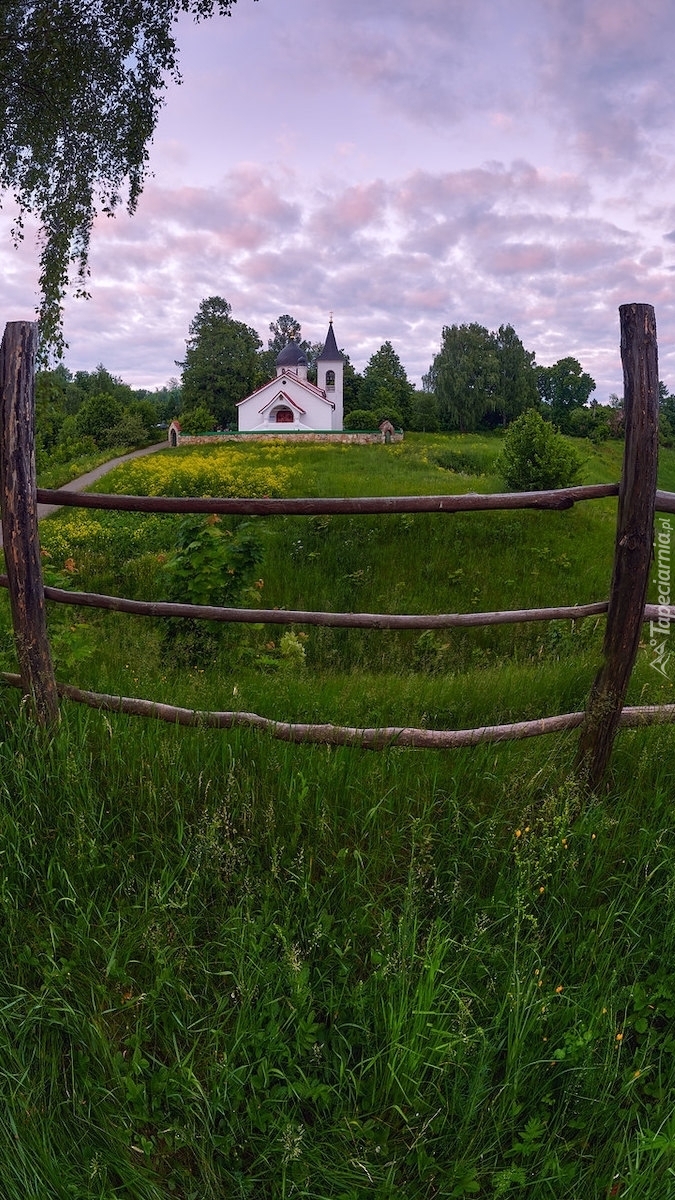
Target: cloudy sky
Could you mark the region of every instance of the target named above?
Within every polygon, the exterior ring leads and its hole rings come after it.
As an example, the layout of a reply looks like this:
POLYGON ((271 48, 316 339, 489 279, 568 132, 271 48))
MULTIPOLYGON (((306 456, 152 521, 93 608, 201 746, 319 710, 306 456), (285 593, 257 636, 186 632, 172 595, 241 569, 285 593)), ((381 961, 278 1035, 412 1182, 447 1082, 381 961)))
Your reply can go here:
MULTIPOLYGON (((150 179, 134 218, 100 219, 92 242, 92 299, 66 304, 67 365, 91 370, 98 361, 136 386, 160 386, 178 371, 189 323, 203 297, 218 294, 267 341, 269 322, 285 311, 297 317, 310 340, 322 339, 332 309, 337 339, 360 370, 385 339, 391 340, 411 378, 419 381, 438 348, 443 325, 476 321, 493 329, 509 321, 542 365, 572 353, 595 378, 600 401, 621 388, 617 310, 620 303, 643 300, 656 306, 662 376, 675 391, 675 90, 672 86, 675 5, 661 0, 467 0, 239 0, 232 18, 179 26, 183 86, 169 89, 152 150, 150 179)), ((36 253, 29 241, 16 253, 0 240, 7 320, 30 315, 35 303, 36 253)))

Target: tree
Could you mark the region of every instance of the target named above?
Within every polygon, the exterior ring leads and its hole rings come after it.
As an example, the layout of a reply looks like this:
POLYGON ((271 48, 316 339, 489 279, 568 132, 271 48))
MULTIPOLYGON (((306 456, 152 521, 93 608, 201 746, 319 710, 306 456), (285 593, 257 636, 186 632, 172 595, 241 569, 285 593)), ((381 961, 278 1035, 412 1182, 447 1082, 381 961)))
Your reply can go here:
POLYGON ((552 421, 565 431, 568 426, 569 416, 574 409, 584 406, 595 387, 595 382, 589 374, 582 371, 581 365, 574 357, 565 357, 549 367, 538 367, 536 371, 537 384, 540 400, 548 407, 552 421))
POLYGON ((275 322, 270 322, 269 329, 272 336, 268 341, 268 350, 274 353, 275 358, 291 340, 297 342, 306 353, 309 344, 301 342, 301 323, 289 314, 282 314, 275 322))
POLYGON ((213 431, 216 423, 212 413, 203 405, 198 405, 197 407, 190 409, 181 416, 181 432, 187 435, 196 435, 213 431))
POLYGON ((228 16, 236 0, 132 0, 125 4, 112 0, 19 0, 0 4, 0 188, 12 194, 20 210, 14 236, 20 239, 26 214, 34 215, 40 227, 41 333, 43 348, 53 348, 60 357, 65 344, 61 330, 62 301, 69 283, 71 264, 75 264, 77 294, 85 296, 91 231, 98 209, 111 216, 125 198, 129 213, 136 209, 148 169, 148 150, 168 81, 180 82, 175 35, 176 19, 181 12, 193 14, 197 21, 218 12, 228 16))
POLYGON ((498 386, 498 398, 494 413, 505 427, 510 422, 527 408, 535 407, 538 402, 537 380, 534 363, 535 357, 533 352, 526 351, 512 325, 501 325, 496 335, 496 345, 499 377, 498 386))
POLYGON ((408 381, 406 372, 390 341, 386 341, 377 352, 372 355, 364 371, 360 400, 364 409, 385 412, 390 408, 400 417, 404 424, 408 425, 410 421, 414 388, 408 381))
POLYGON ((109 444, 108 436, 111 429, 118 425, 122 417, 124 411, 120 402, 113 396, 105 392, 101 392, 87 398, 80 408, 75 419, 77 432, 80 437, 91 437, 99 448, 104 447, 109 444))
POLYGON ((441 428, 445 430, 474 431, 486 413, 497 408, 500 377, 497 338, 483 326, 475 323, 443 328, 440 352, 435 357, 428 373, 423 379, 424 388, 435 395, 438 405, 441 428))
POLYGON ((375 431, 378 427, 378 415, 374 410, 356 409, 350 412, 345 420, 345 428, 349 430, 362 431, 375 431))
POLYGON ((185 361, 176 365, 182 366, 182 395, 183 411, 202 406, 214 415, 217 425, 225 425, 236 421, 236 404, 253 390, 257 382, 261 341, 254 329, 231 318, 231 305, 221 297, 215 296, 203 300, 195 317, 190 325, 185 361))
POLYGON ((349 358, 348 354, 342 349, 344 363, 343 368, 343 406, 345 417, 352 411, 363 408, 362 397, 363 377, 355 369, 349 358))
POLYGON ((411 430, 419 432, 436 432, 440 429, 438 406, 435 396, 426 391, 415 392, 412 407, 411 430))

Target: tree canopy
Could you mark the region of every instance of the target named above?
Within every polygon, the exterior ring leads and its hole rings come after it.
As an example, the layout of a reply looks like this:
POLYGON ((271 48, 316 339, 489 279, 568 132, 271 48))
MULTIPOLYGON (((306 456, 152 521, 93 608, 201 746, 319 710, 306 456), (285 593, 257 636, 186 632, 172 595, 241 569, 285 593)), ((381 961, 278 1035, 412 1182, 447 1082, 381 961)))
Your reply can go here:
POLYGON ((323 343, 314 344, 302 338, 302 330, 300 322, 290 314, 281 314, 277 320, 269 323, 269 330, 272 336, 268 340, 267 349, 259 353, 259 376, 261 384, 274 376, 276 359, 278 355, 290 341, 296 342, 308 359, 308 377, 311 382, 316 382, 316 361, 323 348, 323 343))
POLYGON ((62 353, 64 343, 61 327, 62 302, 74 267, 78 294, 86 294, 89 244, 94 218, 99 210, 111 216, 124 200, 130 214, 135 211, 148 169, 148 147, 157 122, 167 81, 180 82, 174 26, 179 13, 191 13, 198 21, 216 12, 229 16, 235 0, 78 0, 0 0, 0 188, 14 197, 19 210, 14 235, 21 239, 25 216, 32 214, 40 225, 41 346, 62 353))
POLYGON ((570 415, 573 411, 584 406, 596 385, 590 374, 583 372, 581 365, 575 358, 568 356, 558 361, 549 367, 538 367, 536 372, 539 395, 542 403, 550 407, 551 420, 563 430, 567 431, 570 415))
POLYGON ((408 381, 406 371, 390 341, 386 341, 377 352, 372 355, 364 371, 360 397, 362 408, 383 414, 379 417, 389 416, 390 409, 397 424, 401 422, 409 426, 414 388, 408 381))
POLYGON ((443 327, 441 347, 423 381, 425 390, 434 394, 438 405, 438 415, 442 428, 448 430, 472 431, 479 427, 492 427, 507 424, 525 410, 536 405, 538 400, 534 360, 534 353, 526 350, 511 324, 502 325, 496 333, 476 323, 443 327))
POLYGON ((218 425, 234 423, 236 419, 236 404, 255 388, 259 375, 259 352, 262 342, 255 330, 231 316, 231 305, 223 297, 215 296, 203 300, 196 315, 190 325, 185 361, 179 364, 182 368, 183 410, 202 407, 213 414, 218 425))
POLYGON ((499 368, 495 336, 484 327, 476 323, 443 327, 441 347, 424 379, 425 388, 436 395, 442 428, 450 430, 457 429, 463 432, 475 430, 485 413, 494 409, 499 381, 499 368))

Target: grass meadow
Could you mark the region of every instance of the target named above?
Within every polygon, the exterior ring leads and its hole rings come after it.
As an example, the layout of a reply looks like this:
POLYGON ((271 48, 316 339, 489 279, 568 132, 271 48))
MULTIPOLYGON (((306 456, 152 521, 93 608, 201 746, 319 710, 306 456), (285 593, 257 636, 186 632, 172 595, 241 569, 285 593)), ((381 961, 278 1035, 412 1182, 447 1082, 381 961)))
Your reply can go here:
MULTIPOLYGON (((33 729, 15 690, 6 689, 0 757, 0 1192, 2 1199, 155 1200, 172 1196, 185 1200, 428 1200, 476 1197, 664 1200, 675 1174, 675 865, 673 729, 664 727, 620 733, 604 791, 585 797, 573 777, 576 734, 442 752, 292 746, 246 731, 189 730, 65 705, 56 733, 33 729)), ((54 606, 49 617, 58 678, 81 686, 206 708, 241 708, 276 718, 457 728, 581 709, 601 653, 602 619, 427 634, 298 629, 292 654, 283 653, 279 627, 230 627, 191 645, 158 621, 54 606)), ((438 612, 583 603, 608 597, 617 501, 603 499, 566 512, 254 519, 263 551, 255 593, 263 606, 438 612)), ((499 438, 411 435, 395 446, 185 448, 134 462, 105 478, 108 490, 177 494, 386 495, 499 490, 492 468, 499 438)), ((177 519, 63 510, 40 526, 47 579, 82 589, 161 599, 177 519)), ((629 702, 672 701, 672 684, 652 670, 646 643, 632 678, 629 702)), ((619 479, 621 445, 583 443, 584 483, 619 479)), ((662 452, 660 486, 675 490, 675 453, 662 452)), ((15 669, 5 599, 1 661, 15 669)))

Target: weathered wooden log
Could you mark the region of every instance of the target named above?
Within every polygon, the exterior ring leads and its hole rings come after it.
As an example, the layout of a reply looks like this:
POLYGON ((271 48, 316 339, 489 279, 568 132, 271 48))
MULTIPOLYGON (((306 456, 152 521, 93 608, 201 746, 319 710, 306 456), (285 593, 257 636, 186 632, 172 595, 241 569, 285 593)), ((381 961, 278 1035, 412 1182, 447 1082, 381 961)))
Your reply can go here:
POLYGON ((675 493, 660 490, 656 490, 656 495, 655 510, 659 512, 675 513, 675 493))
MULTIPOLYGON (((99 710, 155 718, 172 724, 211 728, 252 727, 283 741, 360 747, 364 749, 381 750, 393 746, 423 749, 451 749, 489 742, 516 740, 578 728, 585 716, 581 712, 515 723, 455 731, 437 730, 409 727, 363 728, 326 724, 308 724, 273 720, 254 713, 201 711, 140 699, 97 693, 58 683, 58 691, 63 697, 99 710)), ((20 677, 10 673, 1 673, 0 678, 12 686, 20 686, 20 677)))
MULTIPOLYGON (((102 594, 81 592, 46 586, 44 592, 47 600, 76 607, 88 607, 152 617, 201 619, 221 622, 288 625, 297 624, 345 628, 361 628, 383 630, 470 627, 564 619, 577 620, 606 613, 608 602, 542 609, 450 614, 383 614, 276 609, 251 609, 136 600, 102 594)), ((0 588, 8 586, 8 577, 0 574, 0 588)))
POLYGON ((395 497, 262 499, 136 496, 73 492, 66 489, 38 489, 37 496, 39 503, 89 508, 140 512, 232 514, 269 516, 275 515, 377 514, 388 513, 444 512, 520 509, 569 509, 575 502, 618 495, 619 484, 599 484, 533 492, 395 497))
POLYGON ((655 313, 651 304, 628 304, 620 307, 621 351, 624 375, 625 441, 622 477, 620 485, 614 563, 603 651, 604 660, 591 689, 579 743, 576 769, 591 788, 597 788, 606 770, 641 635, 653 548, 653 533, 658 461, 658 422, 659 410, 658 365, 655 313))
MULTIPOLYGON (((171 724, 192 727, 229 729, 236 727, 251 727, 267 733, 277 739, 295 743, 329 744, 376 750, 398 747, 435 750, 460 748, 488 742, 503 742, 568 731, 579 728, 585 720, 585 713, 578 712, 519 722, 452 731, 407 727, 360 728, 326 724, 313 724, 279 721, 248 712, 195 710, 160 702, 98 693, 59 683, 57 687, 60 695, 76 703, 81 703, 98 710, 157 719, 171 724)), ((620 728, 636 728, 648 725, 675 722, 675 704, 651 706, 624 707, 618 722, 620 728)), ((0 678, 10 686, 21 687, 21 676, 2 671, 0 678)))
POLYGON ((30 698, 37 719, 45 725, 58 719, 58 696, 48 640, 38 532, 34 440, 36 323, 23 321, 7 323, 0 348, 0 498, 4 550, 9 587, 13 627, 24 692, 30 698))

